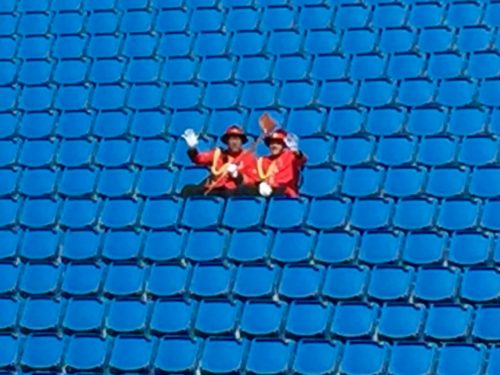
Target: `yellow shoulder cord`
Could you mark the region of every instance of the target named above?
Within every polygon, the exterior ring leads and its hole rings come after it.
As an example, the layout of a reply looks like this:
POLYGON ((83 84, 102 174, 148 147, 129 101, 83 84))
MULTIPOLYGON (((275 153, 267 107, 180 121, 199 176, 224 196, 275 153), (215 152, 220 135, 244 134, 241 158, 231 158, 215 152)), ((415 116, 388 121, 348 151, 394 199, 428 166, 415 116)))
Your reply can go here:
POLYGON ((257 169, 259 177, 261 181, 265 181, 267 180, 275 174, 275 169, 276 161, 272 161, 267 171, 264 171, 263 160, 264 160, 261 156, 257 161, 257 169))
POLYGON ((213 176, 219 176, 225 173, 226 173, 229 163, 230 162, 223 164, 219 169, 217 166, 219 160, 221 155, 221 151, 219 147, 214 150, 214 154, 211 168, 211 172, 213 176))

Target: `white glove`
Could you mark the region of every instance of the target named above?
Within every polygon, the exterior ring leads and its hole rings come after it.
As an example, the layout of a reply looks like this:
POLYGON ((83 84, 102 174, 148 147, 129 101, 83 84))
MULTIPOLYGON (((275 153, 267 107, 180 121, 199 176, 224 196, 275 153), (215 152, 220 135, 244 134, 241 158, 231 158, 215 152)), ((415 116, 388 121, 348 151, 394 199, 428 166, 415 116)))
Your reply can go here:
POLYGON ((238 174, 238 166, 236 164, 232 163, 230 164, 229 164, 227 168, 227 172, 232 176, 230 177, 237 178, 238 174))
POLYGON ((287 147, 291 150, 295 152, 298 151, 298 143, 299 139, 298 138, 295 134, 291 133, 288 133, 285 139, 285 143, 287 147))
POLYGON ((198 140, 198 136, 194 131, 193 129, 186 129, 184 133, 183 133, 181 137, 185 140, 189 148, 193 148, 197 146, 199 141, 198 140))
POLYGON ((259 185, 259 193, 261 196, 268 197, 272 194, 272 187, 266 182, 261 182, 259 185))

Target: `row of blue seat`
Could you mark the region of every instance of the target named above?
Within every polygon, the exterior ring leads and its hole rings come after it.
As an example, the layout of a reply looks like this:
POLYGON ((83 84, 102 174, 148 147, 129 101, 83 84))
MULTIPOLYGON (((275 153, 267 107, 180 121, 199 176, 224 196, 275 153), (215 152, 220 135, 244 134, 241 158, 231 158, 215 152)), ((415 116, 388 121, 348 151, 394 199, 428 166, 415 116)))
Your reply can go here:
POLYGON ((401 4, 395 3, 376 6, 372 8, 362 4, 350 4, 335 8, 324 6, 294 8, 287 5, 283 6, 233 8, 226 11, 219 7, 205 7, 189 10, 185 9, 152 10, 140 9, 126 10, 122 15, 115 10, 104 12, 93 12, 88 15, 80 11, 51 14, 47 12, 18 14, 12 13, 0 14, 0 35, 11 35, 17 33, 22 35, 73 34, 86 31, 92 33, 106 33, 121 32, 125 33, 158 31, 163 32, 175 32, 189 30, 193 32, 251 30, 271 30, 331 28, 336 29, 370 27, 376 28, 399 27, 403 26, 412 27, 444 26, 457 27, 464 27, 481 25, 500 26, 499 7, 495 2, 489 6, 470 2, 450 4, 448 8, 438 3, 417 4, 410 9, 401 4), (486 13, 483 21, 482 12, 486 13))
POLYGON ((291 371, 308 374, 340 372, 347 375, 390 372, 395 375, 407 374, 416 370, 426 373, 434 372, 452 375, 480 373, 483 369, 494 375, 500 368, 500 349, 495 346, 488 348, 482 345, 449 343, 439 347, 422 343, 409 343, 381 344, 371 341, 354 341, 344 344, 335 341, 319 340, 282 341, 277 339, 236 340, 228 338, 191 339, 187 337, 166 337, 159 340, 135 335, 121 335, 114 339, 106 339, 92 335, 57 336, 51 335, 31 335, 18 338, 2 334, 0 341, 5 349, 0 356, 0 365, 6 369, 15 367, 19 345, 25 345, 20 361, 21 368, 28 370, 55 370, 64 367, 71 371, 103 371, 108 368, 118 372, 143 372, 153 370, 171 373, 190 373, 198 370, 210 373, 238 373, 243 370, 255 374, 284 373, 291 371))
POLYGON ((198 301, 179 299, 165 299, 154 302, 147 302, 136 299, 103 300, 90 298, 65 300, 36 298, 21 300, 1 298, 0 329, 4 332, 42 332, 63 330, 67 332, 106 332, 112 334, 122 334, 140 332, 156 335, 174 335, 195 333, 200 336, 233 336, 237 334, 249 337, 257 336, 294 337, 330 337, 344 339, 371 339, 375 335, 384 340, 453 340, 457 341, 471 338, 478 341, 497 342, 500 338, 500 332, 495 323, 500 316, 500 305, 482 305, 475 310, 469 306, 454 304, 431 305, 427 307, 421 304, 393 303, 378 305, 373 303, 343 302, 335 305, 313 301, 295 301, 291 303, 255 300, 233 302, 226 300, 206 300, 198 301))
POLYGON ((228 260, 234 262, 266 262, 289 263, 306 262, 312 259, 317 263, 334 264, 356 263, 373 265, 386 264, 438 265, 444 262, 458 266, 496 265, 500 263, 500 241, 498 236, 474 231, 456 232, 451 235, 432 231, 411 231, 404 234, 398 231, 367 232, 347 231, 322 231, 318 233, 310 230, 270 231, 260 229, 229 232, 219 228, 215 230, 199 230, 191 231, 177 230, 155 231, 119 231, 96 232, 88 230, 49 231, 45 230, 9 231, 0 231, 0 259, 12 259, 19 258, 31 260, 55 259, 60 255, 63 259, 73 261, 102 259, 108 261, 144 261, 157 263, 175 261, 206 262, 228 260))
POLYGON ((234 229, 255 228, 261 226, 277 229, 299 228, 304 226, 316 229, 330 229, 343 228, 347 225, 363 230, 400 228, 406 230, 426 229, 435 226, 443 230, 454 231, 478 228, 495 231, 500 228, 500 222, 496 212, 499 208, 500 201, 494 200, 481 201, 472 199, 445 199, 441 203, 423 198, 395 201, 391 199, 357 199, 353 201, 341 198, 317 198, 310 202, 306 199, 272 199, 268 205, 264 199, 244 199, 230 200, 226 209, 223 200, 211 199, 191 199, 184 202, 179 199, 108 199, 104 200, 78 199, 57 200, 33 199, 18 200, 0 199, 0 227, 21 226, 31 228, 51 228, 59 225, 70 228, 84 228, 101 226, 105 228, 116 229, 139 227, 158 229, 174 228, 179 226, 197 229, 214 228, 220 225, 234 229))
POLYGON ((454 301, 470 302, 476 304, 497 302, 500 291, 500 272, 494 267, 469 268, 462 273, 455 269, 443 267, 423 267, 419 268, 391 266, 377 266, 372 269, 356 266, 314 266, 307 264, 290 264, 282 267, 260 264, 224 265, 220 263, 198 263, 192 267, 175 264, 155 264, 149 267, 144 267, 131 262, 110 264, 73 262, 65 266, 61 264, 32 262, 19 265, 3 261, 0 265, 3 277, 0 281, 0 294, 16 294, 39 296, 57 294, 76 296, 108 295, 121 297, 149 295, 155 297, 174 297, 193 296, 201 298, 217 298, 231 295, 242 299, 263 298, 280 298, 284 300, 313 299, 398 301, 419 300, 427 302, 454 301))
MULTIPOLYGON (((495 166, 498 162, 498 141, 492 136, 459 138, 450 136, 432 136, 420 138, 407 136, 388 136, 378 140, 371 136, 333 137, 318 136, 301 138, 300 148, 308 156, 308 166, 318 166, 337 165, 346 166, 377 165, 393 167, 398 166, 420 166, 495 166)), ((18 166, 32 168, 79 167, 98 166, 110 168, 135 166, 144 167, 163 167, 176 166, 185 167, 193 165, 187 154, 187 146, 183 139, 167 137, 146 139, 125 138, 109 139, 27 139, 0 140, 0 167, 18 166)), ((201 138, 199 146, 200 151, 204 151, 221 145, 219 141, 215 142, 213 138, 201 138)), ((266 146, 261 142, 255 151, 259 155, 265 155, 269 152, 266 146)), ((37 132, 43 130, 41 122, 37 132)))
MULTIPOLYGON (((490 167, 469 169, 461 167, 433 168, 429 171, 422 167, 402 167, 385 169, 380 167, 349 167, 345 169, 326 167, 306 167, 303 172, 302 194, 311 197, 335 196, 340 197, 377 197, 382 195, 402 198, 415 197, 419 194, 425 194, 431 203, 431 197, 442 198, 460 197, 465 193, 481 198, 494 198, 500 194, 500 188, 497 184, 500 179, 500 168, 490 167)), ((207 175, 207 171, 202 168, 169 169, 151 168, 138 169, 126 168, 106 168, 101 170, 97 168, 39 169, 0 169, 0 196, 12 197, 19 194, 29 197, 53 197, 57 194, 65 197, 78 198, 100 196, 112 198, 123 198, 140 196, 148 198, 154 198, 180 193, 184 185, 201 183, 207 175)))

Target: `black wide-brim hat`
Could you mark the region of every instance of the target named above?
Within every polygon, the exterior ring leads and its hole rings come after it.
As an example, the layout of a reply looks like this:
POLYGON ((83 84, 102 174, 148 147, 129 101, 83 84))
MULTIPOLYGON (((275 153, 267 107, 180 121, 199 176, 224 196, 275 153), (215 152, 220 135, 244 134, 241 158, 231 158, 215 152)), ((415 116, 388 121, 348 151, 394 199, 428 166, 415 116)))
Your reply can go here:
POLYGON ((241 138, 243 144, 247 143, 248 142, 248 138, 244 132, 239 126, 233 125, 231 125, 221 137, 221 141, 225 144, 227 144, 230 137, 236 136, 241 138))

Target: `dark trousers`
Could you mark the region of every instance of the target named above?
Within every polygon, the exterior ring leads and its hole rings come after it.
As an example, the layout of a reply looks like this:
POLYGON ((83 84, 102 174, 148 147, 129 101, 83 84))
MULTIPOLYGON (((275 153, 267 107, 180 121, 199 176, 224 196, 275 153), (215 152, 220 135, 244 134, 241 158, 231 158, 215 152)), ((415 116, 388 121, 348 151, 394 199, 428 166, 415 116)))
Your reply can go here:
MULTIPOLYGON (((235 189, 216 188, 211 190, 210 192, 206 194, 206 188, 204 183, 199 185, 187 185, 183 188, 181 192, 181 196, 185 198, 193 196, 216 196, 225 198, 232 197, 242 197, 246 196, 253 197, 260 196, 258 186, 254 185, 240 185, 235 189)), ((286 190, 283 188, 276 188, 272 194, 272 196, 276 197, 280 197, 285 196, 284 191, 286 190)))

